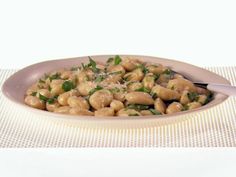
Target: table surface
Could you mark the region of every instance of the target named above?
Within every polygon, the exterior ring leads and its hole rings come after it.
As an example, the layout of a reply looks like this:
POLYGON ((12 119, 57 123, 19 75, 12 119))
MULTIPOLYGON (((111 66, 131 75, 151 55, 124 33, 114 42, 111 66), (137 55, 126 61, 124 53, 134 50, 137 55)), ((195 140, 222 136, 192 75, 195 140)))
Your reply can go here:
MULTIPOLYGON (((1 90, 0 95, 0 147, 236 147, 236 99, 231 97, 223 103, 208 110, 190 115, 187 120, 177 123, 163 126, 140 128, 104 128, 100 127, 96 128, 86 127, 78 125, 71 125, 66 121, 51 119, 47 117, 28 112, 15 105, 3 96, 1 90)), ((236 85, 236 67, 210 67, 205 69, 207 69, 220 75, 228 79, 232 85, 236 85)), ((0 70, 0 86, 2 86, 3 82, 12 74, 17 70, 0 70)))

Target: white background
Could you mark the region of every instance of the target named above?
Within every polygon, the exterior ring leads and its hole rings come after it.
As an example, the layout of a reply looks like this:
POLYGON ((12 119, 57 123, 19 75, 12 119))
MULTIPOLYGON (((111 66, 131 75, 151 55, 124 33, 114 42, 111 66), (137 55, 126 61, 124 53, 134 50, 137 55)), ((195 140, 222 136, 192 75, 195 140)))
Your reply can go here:
POLYGON ((236 65, 236 25, 235 21, 236 13, 236 8, 235 1, 223 0, 180 0, 176 1, 166 0, 161 1, 153 0, 86 0, 82 1, 76 0, 28 0, 14 1, 10 0, 0 1, 0 50, 1 68, 21 68, 26 66, 43 60, 99 54, 135 54, 150 55, 177 59, 201 66, 236 65))
MULTIPOLYGON (((22 68, 30 64, 50 59, 102 54, 136 54, 156 56, 181 60, 200 66, 227 66, 236 64, 236 19, 236 6, 233 1, 201 0, 194 1, 186 0, 173 1, 167 0, 163 1, 147 0, 140 1, 136 0, 105 0, 63 1, 41 0, 37 1, 29 0, 14 1, 10 0, 0 1, 0 69, 13 68, 22 68)), ((158 176, 167 177, 171 176, 192 177, 225 176, 230 177, 235 175, 236 154, 235 149, 129 149, 52 149, 17 149, 6 150, 0 149, 0 177, 23 177, 68 176, 146 176, 158 176)))

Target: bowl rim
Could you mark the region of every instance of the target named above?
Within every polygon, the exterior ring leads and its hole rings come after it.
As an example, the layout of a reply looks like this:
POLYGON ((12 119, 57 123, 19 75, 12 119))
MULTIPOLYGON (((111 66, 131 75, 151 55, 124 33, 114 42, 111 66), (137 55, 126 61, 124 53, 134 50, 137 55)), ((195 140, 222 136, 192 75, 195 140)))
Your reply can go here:
MULTIPOLYGON (((133 120, 132 121, 142 120, 140 121, 147 120, 157 120, 155 121, 172 118, 173 120, 173 117, 186 116, 186 115, 204 111, 208 110, 216 106, 217 105, 221 104, 229 98, 229 96, 228 95, 220 94, 222 97, 222 101, 219 103, 211 103, 209 106, 207 103, 208 107, 208 108, 204 107, 207 105, 202 106, 202 107, 191 110, 179 112, 171 114, 158 115, 144 116, 109 116, 105 117, 105 116, 101 117, 95 116, 87 116, 77 115, 63 114, 51 112, 30 107, 20 102, 7 93, 7 85, 11 80, 13 78, 17 75, 24 70, 25 70, 37 65, 41 65, 47 63, 51 64, 52 63, 65 60, 75 60, 79 59, 80 60, 84 58, 87 58, 89 56, 80 56, 78 57, 64 58, 48 60, 41 62, 35 63, 21 69, 13 74, 5 80, 2 86, 2 92, 5 97, 9 100, 15 104, 32 112, 56 118, 60 118, 64 120, 82 120, 89 121, 93 120, 100 121, 116 121, 120 120, 127 121, 133 120)), ((231 85, 230 81, 223 77, 217 74, 210 71, 194 65, 174 59, 170 59, 159 57, 144 55, 121 54, 120 54, 117 55, 121 56, 136 57, 145 58, 145 57, 173 62, 173 61, 177 63, 186 65, 194 67, 198 69, 206 71, 215 75, 220 78, 224 81, 226 85, 231 85)), ((118 54, 107 54, 105 55, 91 55, 92 58, 101 57, 111 57, 116 55, 118 54)), ((216 93, 214 94, 218 94, 220 93, 216 93)))

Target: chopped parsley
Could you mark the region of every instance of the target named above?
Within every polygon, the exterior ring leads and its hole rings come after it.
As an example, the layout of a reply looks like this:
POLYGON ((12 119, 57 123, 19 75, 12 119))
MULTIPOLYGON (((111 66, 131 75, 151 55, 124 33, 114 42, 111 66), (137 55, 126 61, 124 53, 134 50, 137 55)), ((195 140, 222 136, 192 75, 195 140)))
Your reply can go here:
POLYGON ((167 69, 161 73, 164 74, 171 75, 173 71, 169 69, 167 69))
POLYGON ((40 78, 38 82, 41 83, 45 83, 45 81, 41 79, 40 78))
POLYGON ((153 92, 151 92, 150 94, 154 100, 155 99, 157 98, 157 94, 153 92))
POLYGON ((114 71, 116 72, 111 72, 107 74, 112 75, 122 74, 122 71, 114 71))
POLYGON ((105 75, 99 75, 95 80, 95 82, 99 82, 103 81, 106 77, 105 75))
POLYGON ((109 57, 106 63, 110 63, 114 61, 114 58, 110 57, 110 59, 109 57))
POLYGON ((129 116, 139 116, 139 114, 137 113, 133 113, 129 114, 129 116))
POLYGON ((89 60, 90 64, 89 62, 87 66, 90 67, 91 67, 92 71, 96 73, 100 72, 98 71, 100 70, 96 67, 96 63, 89 55, 88 58, 89 56, 89 60))
POLYGON ((110 63, 114 62, 114 65, 119 65, 122 61, 121 57, 118 55, 117 55, 113 58, 114 57, 108 58, 108 59, 106 63, 110 63))
POLYGON ((56 73, 50 76, 49 77, 50 82, 53 80, 60 79, 60 73, 56 73))
POLYGON ((158 78, 159 80, 160 74, 154 74, 153 77, 154 77, 154 81, 156 81, 158 78))
POLYGON ((33 92, 32 91, 31 96, 36 96, 37 92, 33 92))
POLYGON ((57 100, 58 96, 59 95, 57 95, 53 97, 48 99, 47 102, 48 104, 52 104, 57 100))
POLYGON ((66 81, 62 84, 62 88, 65 92, 70 91, 70 90, 75 88, 75 86, 73 82, 71 81, 66 81))
POLYGON ((114 65, 117 65, 121 63, 122 61, 121 57, 118 55, 116 55, 114 59, 114 65))
POLYGON ((120 89, 116 87, 113 88, 108 90, 110 90, 110 92, 115 93, 120 92, 120 89))
POLYGON ((95 93, 96 91, 101 90, 104 88, 102 87, 98 85, 98 86, 94 88, 89 91, 89 95, 91 95, 95 93))
POLYGON ((154 115, 160 115, 162 114, 158 111, 154 109, 149 109, 150 112, 154 115))
POLYGON ((44 96, 39 93, 39 99, 45 102, 47 102, 48 98, 44 96))
POLYGON ((199 95, 195 92, 191 92, 187 93, 187 95, 190 101, 192 102, 193 101, 197 101, 199 97, 199 95))
POLYGON ((100 70, 100 69, 96 67, 96 63, 89 55, 88 57, 89 59, 89 63, 85 65, 84 63, 81 63, 82 67, 84 70, 90 68, 91 68, 94 73, 98 73, 100 70))
POLYGON ((142 72, 145 74, 147 74, 149 71, 143 64, 139 64, 137 68, 141 68, 142 72))
POLYGON ((150 93, 151 90, 145 87, 142 87, 137 89, 134 91, 143 92, 150 93))
POLYGON ((181 111, 185 111, 189 109, 189 106, 187 105, 183 105, 183 107, 181 111))
POLYGON ((136 104, 130 104, 126 107, 129 109, 134 109, 139 111, 140 110, 145 110, 149 109, 149 106, 148 105, 136 104))

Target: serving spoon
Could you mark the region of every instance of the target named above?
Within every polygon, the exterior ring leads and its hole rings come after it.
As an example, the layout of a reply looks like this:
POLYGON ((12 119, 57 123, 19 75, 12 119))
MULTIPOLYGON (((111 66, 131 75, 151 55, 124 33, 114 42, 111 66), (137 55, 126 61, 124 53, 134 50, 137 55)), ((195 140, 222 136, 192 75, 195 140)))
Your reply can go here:
POLYGON ((192 82, 196 85, 200 87, 206 88, 207 89, 211 91, 217 92, 230 96, 236 96, 236 87, 234 86, 222 84, 210 83, 196 82, 192 82))

